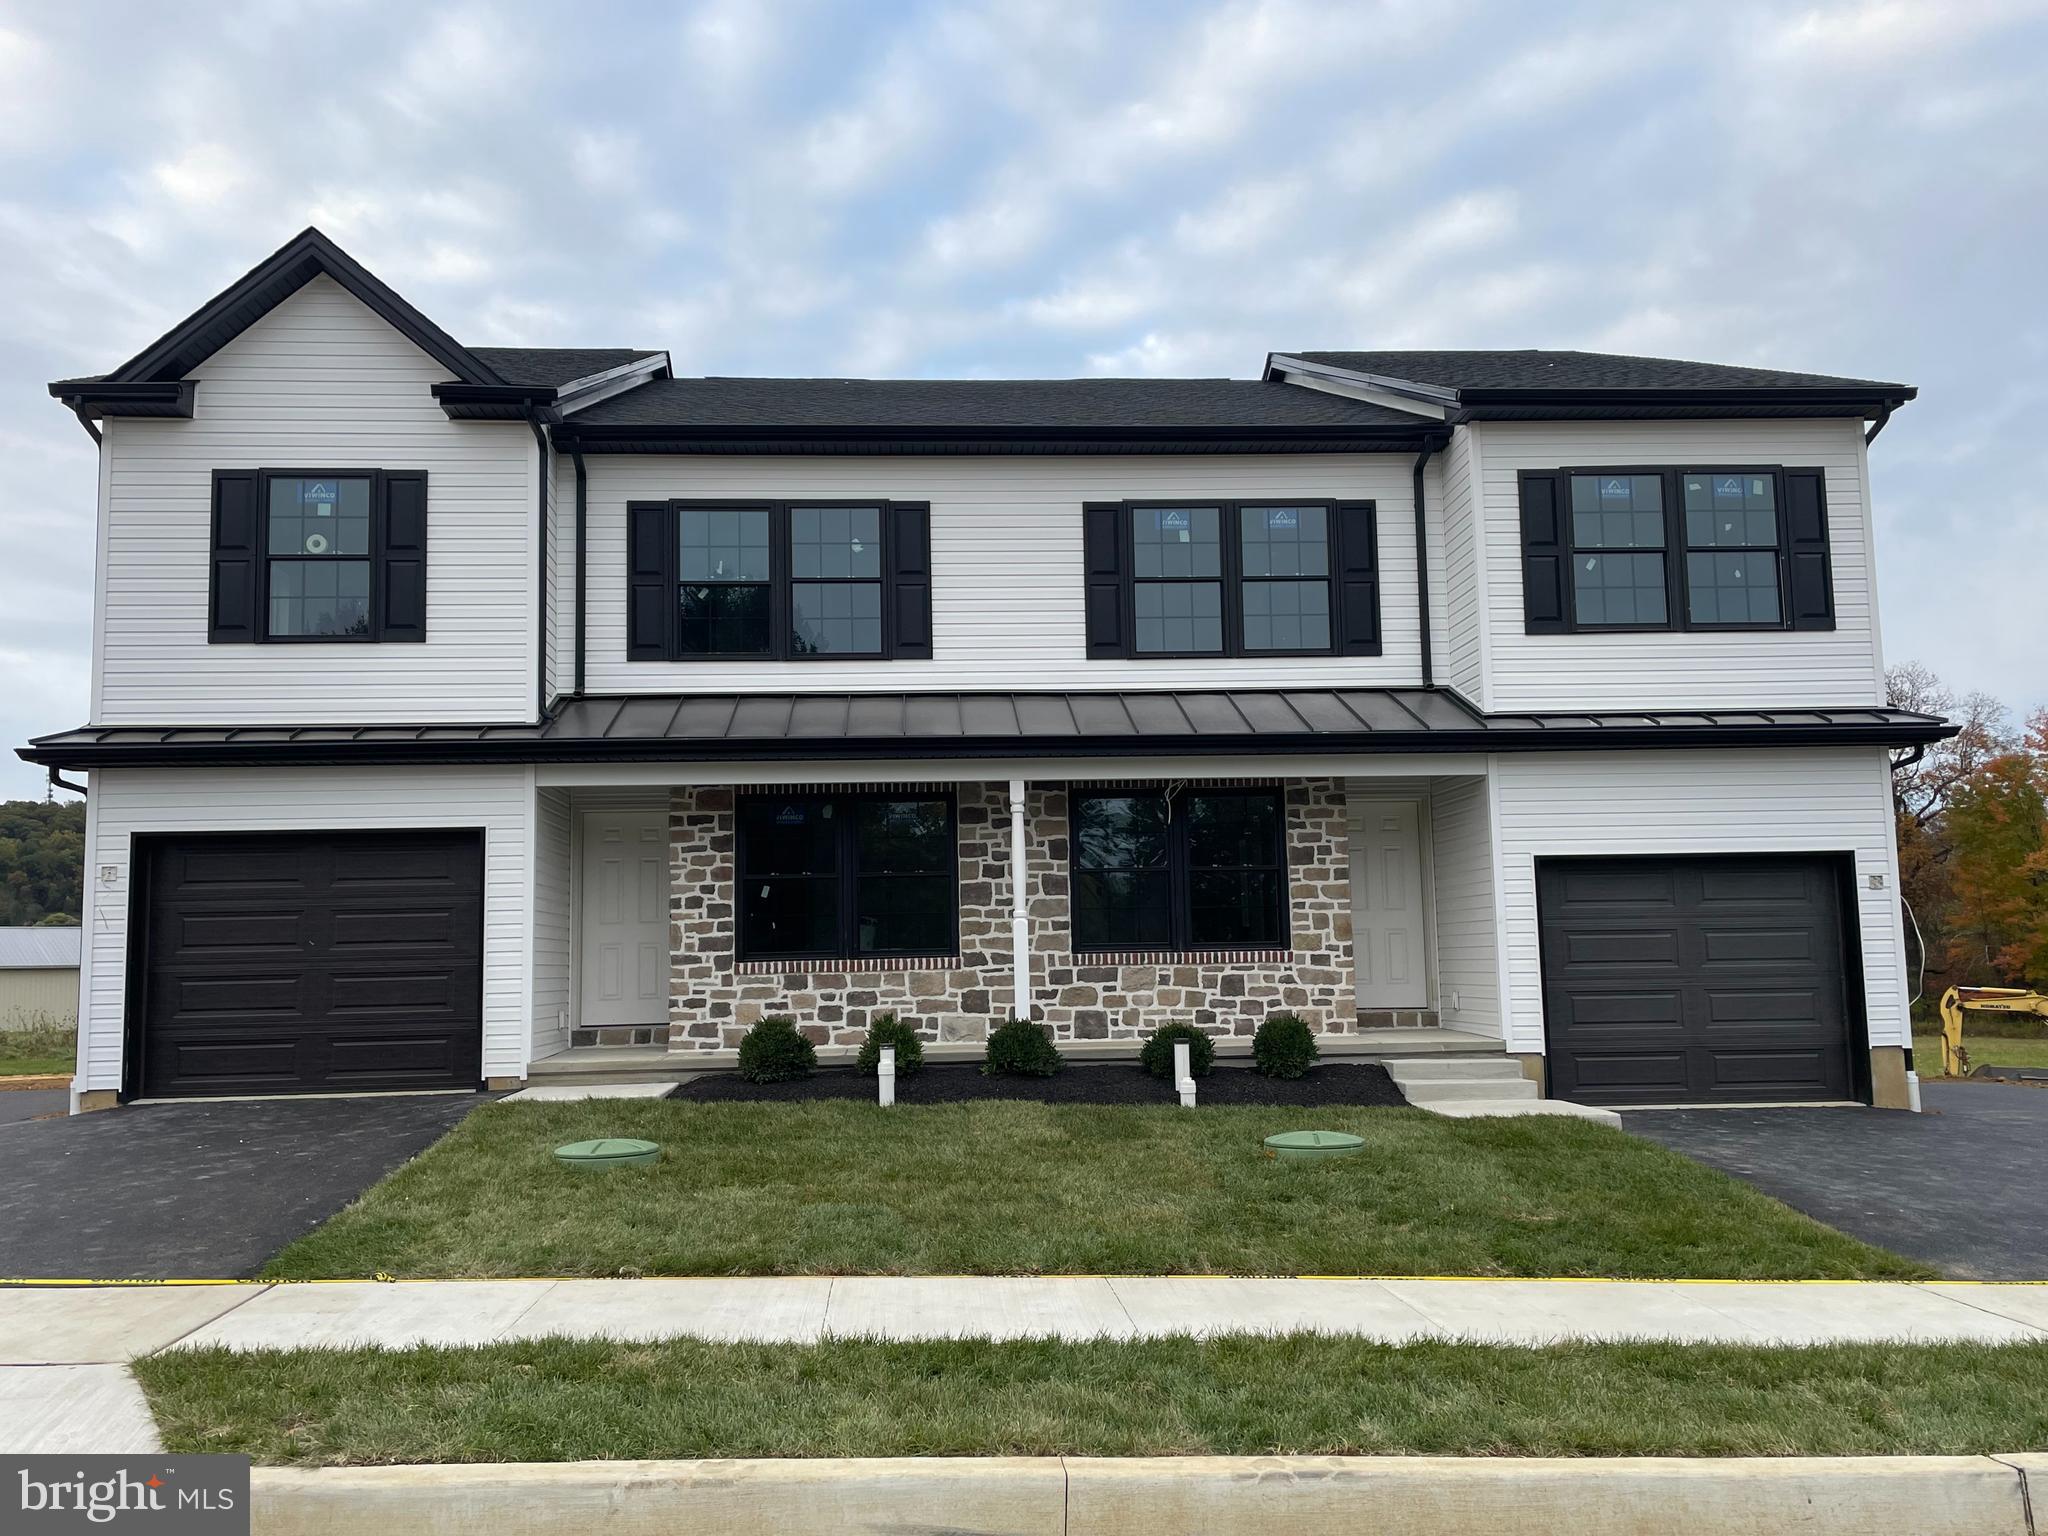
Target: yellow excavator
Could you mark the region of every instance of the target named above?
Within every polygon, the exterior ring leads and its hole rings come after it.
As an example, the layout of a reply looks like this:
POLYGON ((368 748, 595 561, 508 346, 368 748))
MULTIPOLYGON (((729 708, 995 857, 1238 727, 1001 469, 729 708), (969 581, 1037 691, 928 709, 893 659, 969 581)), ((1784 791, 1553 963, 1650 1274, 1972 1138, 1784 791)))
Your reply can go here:
POLYGON ((1963 1017, 1966 1011, 1986 1013, 2020 1014, 2048 1018, 2048 995, 2020 989, 1963 986, 1948 988, 1940 1002, 1943 1074, 1950 1077, 1960 1077, 1968 1074, 1968 1054, 1962 1045, 1963 1017))

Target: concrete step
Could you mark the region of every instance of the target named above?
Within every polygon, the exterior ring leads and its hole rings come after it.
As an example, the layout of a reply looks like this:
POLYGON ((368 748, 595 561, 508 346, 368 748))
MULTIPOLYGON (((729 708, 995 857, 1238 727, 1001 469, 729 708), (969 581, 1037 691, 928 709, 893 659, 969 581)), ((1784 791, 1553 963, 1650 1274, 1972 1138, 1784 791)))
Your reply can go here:
POLYGON ((1386 1071, 1397 1083, 1456 1080, 1510 1081, 1523 1079, 1524 1073, 1518 1061, 1495 1055, 1491 1057, 1446 1057, 1429 1060, 1404 1060, 1384 1063, 1386 1071))
POLYGON ((1477 1100, 1482 1101, 1533 1100, 1541 1097, 1536 1083, 1518 1076, 1513 1079, 1454 1079, 1407 1081, 1399 1085, 1411 1104, 1429 1107, 1439 1103, 1477 1100))
POLYGON ((1535 1098, 1533 1094, 1525 1098, 1443 1100, 1416 1105, 1453 1119, 1495 1116, 1554 1115, 1584 1119, 1619 1129, 1622 1123, 1620 1115, 1608 1109, 1565 1101, 1535 1098))

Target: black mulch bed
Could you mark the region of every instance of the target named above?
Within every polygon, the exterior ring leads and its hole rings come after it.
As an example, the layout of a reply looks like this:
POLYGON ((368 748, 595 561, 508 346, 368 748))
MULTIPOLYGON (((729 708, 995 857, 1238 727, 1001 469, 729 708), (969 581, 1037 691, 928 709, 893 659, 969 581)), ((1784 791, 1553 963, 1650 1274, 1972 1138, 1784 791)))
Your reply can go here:
MULTIPOLYGON (((1119 1105, 1173 1105, 1178 1099, 1169 1084, 1130 1064, 1075 1065, 1050 1078, 986 1077, 975 1064, 927 1064, 918 1074, 897 1079, 897 1102, 910 1105, 1009 1099, 1056 1103, 1119 1105)), ((1246 1068, 1219 1067, 1198 1081, 1197 1105, 1354 1106, 1403 1106, 1406 1101, 1382 1067, 1369 1063, 1328 1063, 1295 1080, 1272 1079, 1246 1068)), ((697 1102, 875 1100, 876 1079, 851 1069, 825 1069, 808 1078, 764 1084, 751 1083, 729 1073, 704 1076, 679 1086, 670 1097, 697 1102)))

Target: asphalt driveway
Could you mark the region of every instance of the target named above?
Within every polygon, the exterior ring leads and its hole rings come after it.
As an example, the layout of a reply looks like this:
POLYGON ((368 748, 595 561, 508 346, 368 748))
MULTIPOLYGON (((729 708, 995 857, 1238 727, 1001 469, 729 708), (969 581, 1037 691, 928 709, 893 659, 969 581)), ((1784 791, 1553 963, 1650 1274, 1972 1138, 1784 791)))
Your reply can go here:
POLYGON ((2048 1280, 2048 1089, 1990 1083, 1924 1084, 1922 1116, 1864 1108, 1658 1111, 1626 1112, 1623 1127, 1734 1175, 1797 1209, 1857 1237, 1928 1263, 1959 1279, 2048 1280))
POLYGON ((71 1278, 228 1278, 252 1275, 274 1252, 334 1214, 367 1187, 429 1146, 485 1099, 481 1095, 461 1094, 142 1105, 72 1117, 0 1124, 0 1277, 71 1278))

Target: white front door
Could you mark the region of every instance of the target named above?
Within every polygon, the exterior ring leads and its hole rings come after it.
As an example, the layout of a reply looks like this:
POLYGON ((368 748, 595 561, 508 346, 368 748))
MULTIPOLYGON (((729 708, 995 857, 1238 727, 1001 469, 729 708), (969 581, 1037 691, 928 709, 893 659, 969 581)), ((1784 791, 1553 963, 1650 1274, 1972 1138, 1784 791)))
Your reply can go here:
POLYGON ((582 933, 579 1024, 584 1027, 661 1024, 667 1019, 668 939, 666 814, 659 810, 588 812, 582 822, 581 885, 582 933))
POLYGON ((1429 1005, 1427 945, 1420 835, 1420 810, 1416 801, 1353 800, 1351 810, 1351 879, 1357 1000, 1362 1009, 1417 1009, 1429 1005))

